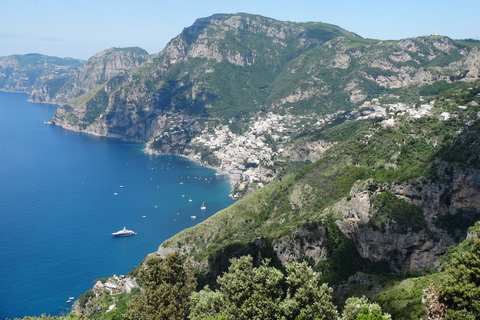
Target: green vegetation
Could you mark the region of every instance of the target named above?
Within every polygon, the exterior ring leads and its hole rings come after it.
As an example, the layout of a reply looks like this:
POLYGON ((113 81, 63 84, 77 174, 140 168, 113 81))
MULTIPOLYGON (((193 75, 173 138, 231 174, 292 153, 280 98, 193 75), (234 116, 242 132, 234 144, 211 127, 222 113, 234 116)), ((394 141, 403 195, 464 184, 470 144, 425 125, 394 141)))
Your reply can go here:
POLYGON ((390 315, 386 314, 382 316, 382 308, 376 303, 370 303, 366 297, 362 296, 361 298, 355 297, 347 298, 342 316, 342 320, 362 320, 373 319, 386 320, 391 319, 390 315))
POLYGON ((141 295, 134 298, 129 306, 128 317, 132 319, 158 320, 163 319, 185 319, 189 312, 189 297, 196 286, 196 280, 193 275, 192 268, 187 261, 184 265, 181 255, 177 252, 166 256, 164 261, 157 257, 150 257, 145 260, 145 267, 140 270, 139 277, 143 280, 144 284, 143 291, 141 295))
POLYGON ((253 260, 251 256, 244 256, 238 259, 231 260, 231 265, 226 273, 217 279, 219 290, 212 291, 207 287, 197 293, 192 293, 192 310, 190 314, 190 319, 204 319, 208 317, 218 319, 313 319, 336 319, 337 311, 331 300, 330 294, 333 290, 325 284, 318 286, 319 276, 305 263, 291 263, 286 266, 286 274, 285 281, 283 285, 283 274, 278 269, 268 266, 269 260, 265 260, 259 267, 253 268, 253 260), (286 286, 285 292, 282 290, 286 286))
POLYGON ((467 240, 447 255, 444 264, 445 270, 439 287, 439 297, 446 307, 446 319, 477 319, 480 312, 480 222, 476 222, 476 226, 470 229, 473 239, 467 240))
POLYGON ((86 109, 85 116, 83 119, 83 123, 84 127, 92 123, 107 109, 109 101, 109 96, 105 90, 99 90, 96 95, 92 99, 87 101, 86 105, 86 109))
POLYGON ((429 232, 426 221, 421 208, 407 202, 403 199, 399 198, 389 191, 388 191, 377 194, 371 197, 373 215, 369 221, 369 224, 375 229, 385 230, 387 224, 391 226, 391 229, 399 233, 417 232, 422 230, 428 232, 429 232))

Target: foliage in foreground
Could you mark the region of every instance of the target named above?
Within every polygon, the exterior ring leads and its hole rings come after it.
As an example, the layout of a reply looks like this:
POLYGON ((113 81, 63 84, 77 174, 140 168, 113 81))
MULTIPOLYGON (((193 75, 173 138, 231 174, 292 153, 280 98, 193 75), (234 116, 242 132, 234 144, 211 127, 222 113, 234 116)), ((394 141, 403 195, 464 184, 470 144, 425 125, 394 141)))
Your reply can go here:
POLYGON ((189 296, 196 286, 196 280, 193 274, 192 268, 188 262, 184 264, 182 260, 182 256, 177 252, 166 256, 164 260, 157 257, 150 257, 145 260, 144 266, 139 275, 145 284, 141 295, 134 298, 129 308, 128 317, 132 319, 156 320, 161 319, 184 319, 188 316, 189 302, 189 296))
POLYGON ((478 319, 480 312, 480 221, 469 231, 474 235, 456 248, 448 262, 445 265, 445 275, 440 286, 439 298, 446 306, 446 319, 478 319))
POLYGON ((216 281, 220 288, 213 291, 207 286, 202 290, 192 294, 190 319, 194 320, 207 319, 280 319, 284 320, 297 319, 339 319, 343 320, 358 319, 390 319, 389 315, 382 315, 382 311, 379 305, 369 303, 365 297, 349 299, 343 315, 339 318, 338 312, 331 300, 332 289, 325 284, 319 285, 319 274, 313 271, 306 262, 301 263, 293 262, 286 266, 286 278, 278 269, 268 266, 269 260, 265 260, 259 267, 253 268, 253 258, 249 256, 244 256, 237 259, 232 259, 230 269, 216 281))

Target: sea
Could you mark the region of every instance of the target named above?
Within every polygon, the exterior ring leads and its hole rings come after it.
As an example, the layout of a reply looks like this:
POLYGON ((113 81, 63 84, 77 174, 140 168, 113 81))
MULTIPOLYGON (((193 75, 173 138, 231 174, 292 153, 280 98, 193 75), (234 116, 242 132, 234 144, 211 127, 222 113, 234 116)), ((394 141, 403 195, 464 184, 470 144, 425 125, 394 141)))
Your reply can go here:
POLYGON ((75 299, 92 287, 96 279, 126 274, 140 264, 147 254, 154 252, 162 242, 184 229, 194 226, 234 202, 228 196, 231 190, 227 178, 179 156, 154 156, 143 153, 144 145, 69 131, 57 126, 43 124, 55 113, 56 105, 28 103, 28 94, 0 92, 0 319, 29 316, 68 314, 71 309, 70 296, 75 299), (136 232, 135 236, 118 238, 111 235, 125 227, 136 232), (200 209, 203 202, 206 207, 205 211, 200 209))

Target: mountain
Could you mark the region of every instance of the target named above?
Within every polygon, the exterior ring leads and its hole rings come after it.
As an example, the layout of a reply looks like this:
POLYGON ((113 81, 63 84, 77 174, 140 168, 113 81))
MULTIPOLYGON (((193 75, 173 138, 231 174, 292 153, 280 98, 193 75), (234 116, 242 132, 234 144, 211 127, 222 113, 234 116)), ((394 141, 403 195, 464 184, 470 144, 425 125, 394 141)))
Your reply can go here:
MULTIPOLYGON (((358 119, 322 129, 317 133, 316 139, 335 140, 335 145, 325 151, 321 159, 274 181, 192 228, 185 230, 163 243, 155 254, 163 256, 170 252, 179 250, 196 260, 206 284, 224 271, 230 258, 250 254, 258 259, 270 257, 281 266, 291 261, 306 260, 323 274, 323 279, 331 284, 340 283, 359 271, 377 272, 391 270, 400 274, 436 268, 440 257, 452 246, 465 239, 467 229, 479 219, 480 164, 478 139, 480 127, 480 81, 463 84, 437 97, 436 102, 424 106, 430 113, 416 117, 412 108, 396 114, 394 121, 366 120, 358 119)), ((395 109, 396 105, 384 105, 378 105, 395 109)))
POLYGON ((86 61, 69 58, 61 58, 46 56, 38 54, 14 55, 0 58, 0 90, 23 92, 30 94, 29 100, 33 102, 57 104, 63 104, 96 88, 115 76, 120 75, 146 61, 149 55, 145 50, 136 47, 132 48, 110 48, 98 53, 86 61))
POLYGON ((13 55, 4 57, 0 57, 0 90, 16 92, 24 92, 30 94, 38 83, 48 79, 52 79, 52 87, 55 79, 60 79, 67 76, 72 72, 76 70, 82 66, 84 62, 81 60, 70 58, 60 58, 36 54, 27 54, 25 55, 13 55))
POLYGON ((259 16, 244 14, 221 14, 198 20, 170 42, 163 51, 149 58, 145 63, 122 76, 110 79, 105 85, 74 102, 65 104, 52 119, 56 124, 75 130, 149 143, 152 148, 164 152, 163 145, 171 146, 177 142, 164 133, 179 124, 187 137, 172 151, 179 152, 198 131, 197 121, 216 118, 223 123, 260 112, 325 115, 342 110, 349 110, 370 98, 405 87, 431 85, 439 81, 448 83, 459 80, 470 81, 478 78, 478 42, 455 41, 445 37, 435 35, 397 41, 382 41, 366 39, 335 26, 321 23, 301 23, 283 22, 259 16), (185 124, 168 120, 172 115, 189 119, 185 124), (86 109, 92 110, 87 116, 86 109))
POLYGON ((71 100, 92 90, 103 84, 110 79, 123 74, 127 71, 136 67, 148 59, 148 53, 143 49, 136 47, 130 48, 113 48, 107 49, 96 54, 87 61, 79 68, 64 77, 49 77, 36 84, 31 93, 30 101, 34 102, 58 104, 64 104, 71 100))

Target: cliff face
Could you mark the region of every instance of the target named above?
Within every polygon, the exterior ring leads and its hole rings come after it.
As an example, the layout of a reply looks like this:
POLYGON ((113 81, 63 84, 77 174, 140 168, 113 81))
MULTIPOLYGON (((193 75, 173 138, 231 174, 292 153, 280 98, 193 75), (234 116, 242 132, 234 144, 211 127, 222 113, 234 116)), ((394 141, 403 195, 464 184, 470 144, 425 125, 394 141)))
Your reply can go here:
POLYGON ((62 82, 59 78, 46 77, 41 79, 34 87, 31 91, 30 101, 34 102, 58 104, 65 104, 70 100, 80 96, 87 92, 93 90, 115 76, 119 76, 143 63, 148 58, 148 54, 145 50, 138 48, 111 48, 100 52, 89 59, 84 65, 73 72, 69 77, 65 77, 62 82))
MULTIPOLYGON (((444 163, 439 168, 439 173, 443 176, 439 182, 425 181, 420 185, 414 185, 410 183, 394 184, 379 184, 371 180, 358 181, 351 190, 349 195, 325 210, 325 214, 330 212, 336 219, 336 223, 342 232, 353 240, 361 256, 372 261, 388 261, 394 271, 403 272, 432 268, 438 266, 439 258, 451 247, 465 239, 466 231, 461 229, 461 225, 453 226, 453 232, 448 232, 438 224, 439 220, 448 215, 455 216, 457 221, 468 220, 474 221, 472 214, 475 216, 478 212, 480 197, 480 171, 473 169, 465 169, 458 166, 444 163), (427 224, 426 230, 411 230, 399 232, 394 220, 386 221, 386 225, 380 229, 372 224, 371 220, 375 212, 371 198, 386 191, 390 192, 402 199, 421 208, 427 224), (445 171, 452 172, 447 178, 445 171)), ((327 258, 327 233, 324 225, 320 225, 317 229, 311 230, 301 228, 284 237, 273 242, 273 247, 280 261, 284 264, 307 256, 312 258, 316 263, 327 258)))
MULTIPOLYGON (((466 231, 460 223, 449 232, 445 226, 439 224, 443 217, 450 215, 455 216, 456 221, 469 221, 469 225, 475 221, 471 216, 478 217, 478 210, 476 205, 480 200, 480 171, 443 164, 453 170, 453 179, 434 181, 423 180, 421 185, 408 183, 394 184, 379 184, 370 179, 357 181, 350 191, 349 195, 323 211, 308 217, 300 228, 288 229, 285 225, 288 219, 295 219, 314 197, 315 191, 307 185, 297 185, 290 197, 291 213, 283 218, 277 217, 274 211, 263 223, 263 227, 275 226, 285 232, 285 227, 289 230, 287 235, 276 238, 267 237, 271 242, 270 246, 279 261, 283 264, 307 258, 315 265, 329 258, 332 251, 331 237, 324 221, 316 218, 332 215, 340 231, 352 241, 361 257, 374 262, 385 261, 395 271, 399 273, 437 267, 441 256, 452 246, 456 245, 465 239, 466 231), (380 228, 372 223, 375 213, 373 197, 385 192, 390 192, 399 198, 422 209, 422 214, 427 224, 422 230, 415 229, 415 222, 411 221, 412 228, 408 230, 400 230, 396 219, 387 219, 384 226, 380 228), (313 223, 307 221, 318 221, 313 223)), ((164 256, 170 252, 178 250, 184 254, 196 257, 204 251, 211 251, 219 245, 218 241, 234 233, 239 243, 244 235, 253 234, 262 234, 261 227, 253 230, 255 223, 254 213, 262 215, 260 207, 266 205, 265 193, 257 193, 247 197, 247 204, 243 200, 239 205, 241 214, 233 208, 226 209, 191 230, 186 230, 159 246, 156 255, 164 256)), ((248 253, 254 256, 260 255, 265 242, 261 245, 251 239, 248 253)), ((208 261, 200 259, 196 262, 206 269, 214 267, 211 263, 215 258, 210 257, 208 261)))

